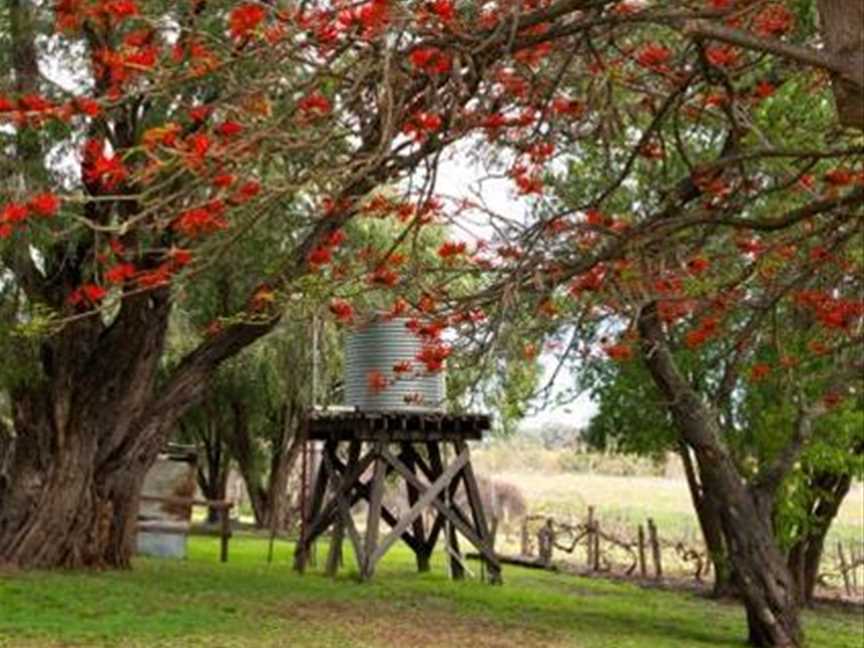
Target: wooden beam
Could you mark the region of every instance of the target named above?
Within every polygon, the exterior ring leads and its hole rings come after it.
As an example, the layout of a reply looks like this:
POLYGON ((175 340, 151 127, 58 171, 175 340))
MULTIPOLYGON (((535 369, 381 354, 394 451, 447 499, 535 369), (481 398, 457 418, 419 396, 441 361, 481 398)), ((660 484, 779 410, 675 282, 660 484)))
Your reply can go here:
MULTIPOLYGON (((478 535, 465 520, 452 509, 448 509, 438 498, 432 498, 430 503, 452 523, 456 526, 460 533, 476 547, 492 564, 500 569, 500 565, 495 556, 478 535)), ((427 489, 414 474, 410 472, 400 460, 388 452, 384 456, 404 478, 410 481, 423 492, 427 489)), ((457 460, 446 469, 444 474, 450 473, 454 466, 459 466, 454 471, 448 482, 462 469, 463 461, 467 461, 469 456, 465 453, 458 455, 457 460)))
POLYGON ((376 454, 369 501, 364 551, 366 558, 361 575, 362 579, 369 579, 373 574, 375 564, 383 552, 379 553, 377 549, 384 485, 386 466, 383 454, 387 452, 385 444, 376 443, 373 452, 376 454))
POLYGON ((382 457, 407 479, 409 475, 414 481, 414 486, 420 494, 419 498, 406 514, 402 516, 397 524, 380 544, 370 558, 370 563, 375 564, 392 545, 423 510, 429 506, 442 490, 448 486, 456 474, 462 469, 469 458, 468 453, 460 454, 454 462, 440 475, 436 481, 427 488, 425 488, 403 462, 396 457, 387 449, 382 448, 382 457))

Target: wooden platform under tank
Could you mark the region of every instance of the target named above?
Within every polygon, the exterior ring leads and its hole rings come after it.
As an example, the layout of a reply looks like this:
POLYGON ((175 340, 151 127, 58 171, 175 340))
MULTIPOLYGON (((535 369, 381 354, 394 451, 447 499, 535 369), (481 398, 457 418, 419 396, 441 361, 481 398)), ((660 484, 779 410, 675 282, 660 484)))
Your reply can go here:
POLYGON ((315 412, 307 416, 307 440, 324 442, 309 504, 295 553, 295 569, 304 571, 314 542, 326 533, 330 534, 330 550, 326 566, 327 574, 335 575, 341 563, 343 539, 352 544, 360 578, 366 581, 373 576, 376 565, 390 547, 401 540, 415 553, 419 572, 429 570, 431 555, 440 536, 444 535, 452 576, 457 579, 464 577, 466 567, 459 545, 459 536, 475 547, 480 555, 486 577, 493 583, 501 583, 501 565, 494 553, 492 539, 471 462, 467 441, 481 439, 483 432, 490 429, 490 417, 486 415, 455 415, 414 412, 315 412), (392 478, 398 483, 406 500, 391 510, 383 500, 385 481, 392 478), (352 509, 362 501, 366 503, 365 529, 357 529, 352 509), (434 516, 427 527, 423 513, 430 509, 434 516), (379 532, 382 521, 390 530, 382 536, 379 532))
POLYGON ((307 421, 307 439, 315 441, 348 441, 353 440, 399 442, 403 441, 418 442, 434 441, 481 440, 483 433, 491 428, 490 416, 482 414, 465 414, 459 415, 431 412, 393 411, 323 411, 310 412, 307 421))

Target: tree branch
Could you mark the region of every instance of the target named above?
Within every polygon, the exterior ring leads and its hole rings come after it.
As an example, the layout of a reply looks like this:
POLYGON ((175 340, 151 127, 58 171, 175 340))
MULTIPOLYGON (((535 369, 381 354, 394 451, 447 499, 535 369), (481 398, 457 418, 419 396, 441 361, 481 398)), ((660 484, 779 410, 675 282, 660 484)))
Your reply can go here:
POLYGON ((864 88, 864 69, 859 69, 838 58, 814 49, 791 44, 778 40, 760 38, 749 32, 701 20, 685 22, 684 33, 698 39, 707 38, 739 46, 750 50, 773 54, 806 65, 823 69, 840 76, 864 88))

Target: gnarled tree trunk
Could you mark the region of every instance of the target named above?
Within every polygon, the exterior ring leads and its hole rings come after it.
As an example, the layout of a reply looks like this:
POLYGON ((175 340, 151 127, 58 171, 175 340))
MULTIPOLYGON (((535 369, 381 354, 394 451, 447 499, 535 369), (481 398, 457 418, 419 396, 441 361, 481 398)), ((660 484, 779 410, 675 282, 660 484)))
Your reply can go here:
POLYGON ((852 478, 849 473, 841 474, 824 471, 820 471, 810 476, 808 485, 811 495, 807 508, 808 519, 813 521, 811 527, 806 530, 790 549, 787 562, 796 586, 796 591, 800 602, 805 605, 812 605, 825 542, 830 526, 837 514, 841 505, 851 486, 852 478))
POLYGON ((689 448, 686 443, 680 442, 678 451, 682 461, 688 486, 706 546, 714 571, 714 583, 711 595, 716 598, 722 598, 736 595, 737 591, 734 581, 731 564, 723 534, 722 522, 717 504, 705 491, 697 476, 689 448))
POLYGON ((716 415, 682 376, 668 347, 655 305, 649 305, 643 309, 638 322, 644 362, 668 403, 682 439, 693 452, 704 493, 716 503, 737 584, 746 609, 750 643, 756 647, 797 648, 804 644, 795 585, 774 536, 770 512, 765 511, 764 500, 747 486, 735 466, 721 440, 716 415))
POLYGON ((29 567, 128 566, 132 551, 138 494, 143 477, 161 445, 159 422, 148 416, 158 362, 162 352, 168 311, 166 293, 130 299, 112 324, 106 328, 98 318, 82 319, 42 343, 37 371, 40 379, 11 391, 15 436, 4 482, 0 486, 0 563, 29 567))
POLYGON ((5 478, 0 479, 0 564, 22 567, 128 567, 133 553, 138 499, 143 478, 182 413, 201 398, 208 378, 218 363, 272 329, 275 319, 261 324, 240 324, 187 356, 163 387, 157 390, 156 374, 164 346, 170 303, 167 288, 125 298, 118 314, 108 326, 98 316, 79 319, 42 343, 33 371, 39 378, 11 392, 15 434, 7 461, 5 478))

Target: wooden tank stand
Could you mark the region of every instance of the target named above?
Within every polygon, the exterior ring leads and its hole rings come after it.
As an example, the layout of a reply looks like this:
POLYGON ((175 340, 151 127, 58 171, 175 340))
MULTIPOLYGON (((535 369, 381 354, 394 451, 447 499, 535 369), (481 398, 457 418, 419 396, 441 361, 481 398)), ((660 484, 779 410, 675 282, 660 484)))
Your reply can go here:
POLYGON ((371 580, 379 560, 400 539, 411 548, 416 557, 418 571, 428 571, 431 554, 442 532, 449 535, 449 558, 453 579, 464 579, 465 567, 458 543, 459 534, 476 548, 485 566, 485 573, 491 583, 501 583, 501 565, 494 552, 476 478, 470 460, 468 440, 479 440, 491 424, 486 415, 464 415, 460 416, 395 412, 354 412, 334 414, 314 412, 307 418, 307 442, 324 441, 324 447, 300 538, 295 551, 295 569, 302 573, 307 565, 312 544, 327 531, 331 531, 331 544, 325 572, 334 576, 339 568, 343 540, 346 534, 352 546, 361 580, 371 580), (407 506, 403 515, 397 516, 382 503, 385 482, 392 474, 404 487, 407 506), (365 529, 361 536, 350 511, 362 499, 368 504, 365 529), (422 513, 431 507, 436 514, 428 530, 422 513), (457 500, 461 486, 464 490, 467 514, 457 500), (382 539, 379 533, 382 519, 391 529, 382 539), (454 458, 446 463, 446 454, 452 447, 454 458))

